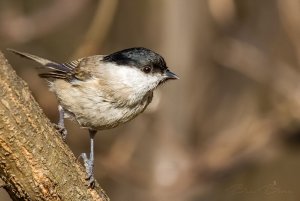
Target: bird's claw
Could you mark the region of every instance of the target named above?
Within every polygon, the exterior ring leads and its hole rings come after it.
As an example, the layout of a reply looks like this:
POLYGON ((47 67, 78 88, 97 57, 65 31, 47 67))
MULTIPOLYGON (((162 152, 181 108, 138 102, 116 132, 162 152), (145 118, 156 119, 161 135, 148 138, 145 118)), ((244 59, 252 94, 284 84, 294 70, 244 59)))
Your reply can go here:
POLYGON ((54 124, 55 129, 60 133, 62 138, 65 143, 66 141, 67 133, 67 129, 65 127, 58 124, 54 124))
POLYGON ((83 153, 78 157, 79 158, 77 159, 82 158, 83 160, 87 175, 86 180, 88 181, 88 185, 90 188, 94 188, 95 186, 95 181, 93 171, 93 167, 94 165, 92 160, 88 159, 87 155, 85 154, 87 153, 83 153))
POLYGON ((95 186, 95 180, 93 175, 88 176, 86 179, 87 181, 88 179, 88 186, 93 189, 95 186))

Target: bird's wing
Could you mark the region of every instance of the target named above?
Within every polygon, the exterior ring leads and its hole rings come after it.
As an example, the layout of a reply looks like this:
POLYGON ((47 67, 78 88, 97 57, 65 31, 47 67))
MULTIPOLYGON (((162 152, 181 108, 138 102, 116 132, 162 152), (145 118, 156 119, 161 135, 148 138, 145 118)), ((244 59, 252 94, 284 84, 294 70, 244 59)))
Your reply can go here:
POLYGON ((45 67, 51 67, 51 69, 49 72, 41 73, 39 75, 40 77, 45 78, 49 78, 64 79, 70 81, 74 79, 75 72, 78 67, 79 66, 82 59, 77 59, 79 60, 74 60, 69 62, 61 63, 49 64, 45 67), (56 69, 65 69, 65 71, 61 71, 56 69))
MULTIPOLYGON (((71 81, 75 79, 78 80, 85 80, 89 79, 94 75, 95 71, 99 66, 103 57, 105 57, 102 55, 96 55, 92 56, 86 57, 83 58, 60 64, 55 64, 58 65, 57 68, 61 68, 68 69, 67 71, 63 72, 55 70, 53 70, 47 73, 43 73, 39 74, 41 77, 46 78, 50 78, 65 79, 69 81, 71 81)), ((54 68, 56 68, 55 65, 54 68)))
POLYGON ((48 60, 28 53, 22 52, 12 49, 7 49, 10 51, 18 55, 29 59, 37 62, 41 64, 45 67, 51 70, 47 71, 49 72, 44 72, 39 74, 40 77, 45 78, 64 79, 70 81, 74 80, 75 79, 80 80, 84 80, 89 79, 92 75, 96 65, 100 63, 103 57, 102 55, 97 55, 83 58, 63 63, 59 63, 48 60))

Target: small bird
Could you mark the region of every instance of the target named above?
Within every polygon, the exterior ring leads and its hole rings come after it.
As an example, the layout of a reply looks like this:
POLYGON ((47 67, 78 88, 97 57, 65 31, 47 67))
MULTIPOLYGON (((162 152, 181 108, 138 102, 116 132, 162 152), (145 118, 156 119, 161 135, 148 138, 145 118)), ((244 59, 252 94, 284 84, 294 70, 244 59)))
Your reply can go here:
POLYGON ((48 79, 50 90, 56 94, 59 104, 58 108, 59 114, 58 128, 62 134, 64 141, 67 134, 64 124, 64 118, 69 118, 77 122, 80 126, 89 130, 90 140, 90 154, 88 158, 85 152, 81 154, 88 177, 89 182, 89 186, 93 188, 95 183, 93 172, 94 166, 94 137, 98 130, 110 129, 127 122, 131 120, 144 111, 151 101, 153 96, 153 92, 158 86, 171 79, 178 79, 177 75, 169 70, 163 57, 148 48, 137 47, 122 50, 108 55, 95 55, 64 63, 58 63, 33 55, 11 49, 7 49, 16 54, 35 61, 41 64, 48 70, 39 74, 40 77, 48 79))

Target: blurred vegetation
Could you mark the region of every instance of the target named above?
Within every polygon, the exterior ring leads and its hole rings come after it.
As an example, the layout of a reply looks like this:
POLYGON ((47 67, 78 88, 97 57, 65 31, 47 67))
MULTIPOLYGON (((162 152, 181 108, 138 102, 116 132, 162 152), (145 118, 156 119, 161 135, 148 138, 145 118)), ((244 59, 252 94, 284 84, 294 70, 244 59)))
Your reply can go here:
MULTIPOLYGON (((170 68, 180 76, 180 80, 168 83, 157 92, 153 103, 147 111, 131 122, 114 129, 102 132, 96 136, 96 176, 113 201, 158 200, 190 201, 199 200, 255 200, 290 201, 299 200, 300 196, 298 189, 300 177, 296 173, 300 166, 299 154, 300 134, 300 0, 269 0, 261 1, 245 0, 241 1, 235 0, 121 0, 84 0, 80 1, 64 0, 41 1, 33 0, 22 1, 12 0, 0 0, 0 49, 10 47, 61 62, 74 58, 95 54, 107 54, 122 49, 135 46, 142 46, 155 50, 164 56, 170 68)), ((27 81, 36 98, 45 112, 54 123, 58 118, 56 97, 48 91, 46 82, 38 78, 36 64, 7 53, 7 57, 20 76, 27 81)), ((81 129, 75 123, 67 122, 69 133, 68 143, 76 155, 87 150, 89 146, 87 132, 81 129)), ((10 200, 2 190, 0 201, 10 200)))

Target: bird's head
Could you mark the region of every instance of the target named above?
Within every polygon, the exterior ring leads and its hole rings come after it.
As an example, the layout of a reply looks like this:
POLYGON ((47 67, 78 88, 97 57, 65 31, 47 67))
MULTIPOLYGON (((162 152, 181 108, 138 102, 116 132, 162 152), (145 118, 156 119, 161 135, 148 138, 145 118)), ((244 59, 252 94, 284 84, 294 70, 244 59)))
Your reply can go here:
POLYGON ((137 48, 131 48, 122 50, 108 55, 103 58, 103 62, 104 62, 113 66, 115 79, 119 79, 119 80, 129 86, 134 87, 147 91, 147 90, 151 91, 155 89, 155 88, 168 80, 174 79, 178 79, 177 75, 170 71, 167 66, 165 61, 162 56, 149 49, 139 47, 137 48))

